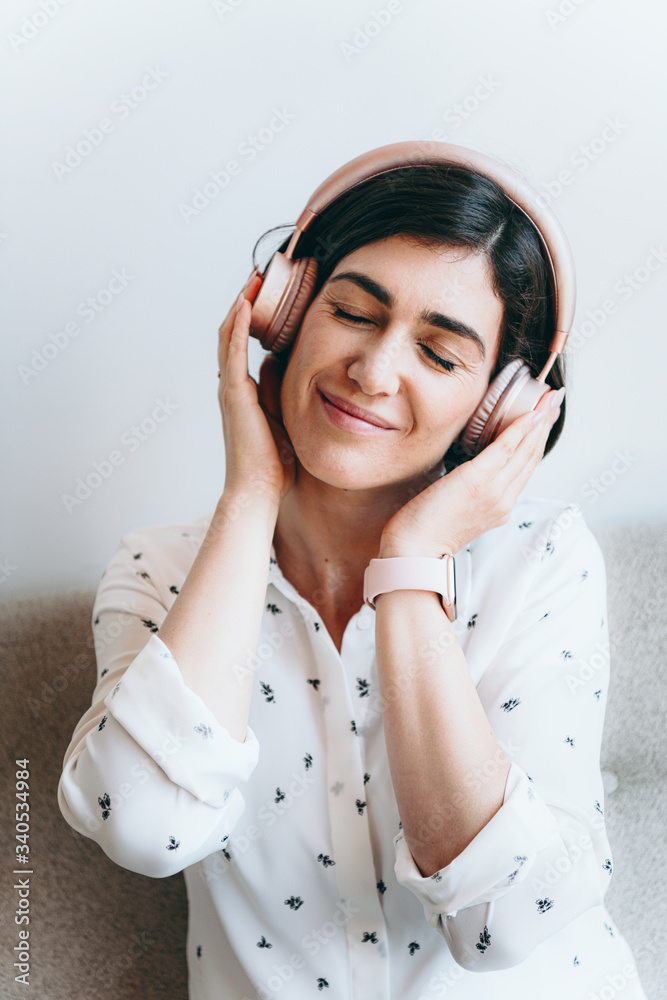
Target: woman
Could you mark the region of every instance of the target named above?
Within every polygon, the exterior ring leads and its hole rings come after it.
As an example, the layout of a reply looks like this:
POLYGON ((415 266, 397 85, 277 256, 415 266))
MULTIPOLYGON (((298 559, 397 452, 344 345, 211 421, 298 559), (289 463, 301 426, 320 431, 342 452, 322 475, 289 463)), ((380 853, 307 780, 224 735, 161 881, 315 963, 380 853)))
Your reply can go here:
POLYGON ((563 370, 552 344, 557 304, 549 263, 537 230, 498 182, 464 165, 420 164, 418 159, 353 185, 331 201, 300 238, 297 259, 313 261, 288 349, 264 359, 257 384, 248 374, 248 342, 262 278, 255 270, 220 328, 218 353, 226 467, 224 491, 213 513, 189 525, 168 525, 127 533, 103 575, 93 611, 99 677, 91 708, 81 720, 65 756, 58 801, 66 820, 122 867, 158 878, 184 870, 190 905, 188 955, 190 998, 308 997, 327 992, 338 998, 535 998, 644 997, 630 950, 602 902, 613 864, 604 825, 599 756, 608 680, 608 659, 584 682, 580 670, 607 648, 605 572, 601 550, 575 504, 519 496, 540 460, 554 446, 562 427, 563 370), (528 411, 505 424, 475 456, 461 444, 493 381, 514 358, 550 378, 528 411), (399 572, 412 558, 457 569, 421 590, 399 572), (383 560, 396 560, 395 590, 382 581, 383 560))

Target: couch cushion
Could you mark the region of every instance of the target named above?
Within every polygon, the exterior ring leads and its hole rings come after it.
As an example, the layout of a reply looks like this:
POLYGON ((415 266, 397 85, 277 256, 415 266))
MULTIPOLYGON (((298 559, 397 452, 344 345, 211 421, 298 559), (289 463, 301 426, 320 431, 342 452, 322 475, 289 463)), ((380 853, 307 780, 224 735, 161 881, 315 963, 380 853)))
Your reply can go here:
MULTIPOLYGON (((65 752, 76 724, 89 707, 97 676, 90 618, 95 592, 82 592, 49 599, 22 599, 4 605, 0 617, 3 657, 0 679, 0 704, 6 706, 1 733, 3 802, 14 802, 14 760, 25 757, 30 760, 30 856, 31 879, 29 939, 33 954, 27 996, 63 1000, 83 1000, 98 995, 116 1000, 169 998, 186 1000, 188 994, 185 949, 187 922, 187 897, 182 873, 166 879, 152 879, 127 871, 110 861, 96 843, 70 829, 57 805, 57 789, 65 752)), ((0 938, 12 948, 19 943, 18 928, 13 922, 14 906, 3 905, 0 914, 0 938)), ((0 997, 18 997, 24 987, 14 982, 15 971, 4 961, 0 973, 0 997)))

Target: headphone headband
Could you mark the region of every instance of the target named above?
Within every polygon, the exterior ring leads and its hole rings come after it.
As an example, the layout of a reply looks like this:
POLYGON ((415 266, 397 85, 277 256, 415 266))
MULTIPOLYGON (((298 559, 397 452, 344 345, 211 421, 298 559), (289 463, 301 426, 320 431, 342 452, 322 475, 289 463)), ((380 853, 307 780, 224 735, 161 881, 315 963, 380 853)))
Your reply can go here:
POLYGON ((286 258, 291 258, 299 238, 325 208, 343 194, 370 178, 408 166, 439 164, 461 166, 496 182, 510 199, 534 225, 546 251, 551 268, 556 307, 556 329, 550 345, 551 356, 543 372, 550 370, 557 354, 562 354, 573 321, 576 301, 576 276, 571 249, 559 221, 545 204, 536 189, 511 168, 494 158, 462 146, 436 141, 409 141, 385 145, 358 156, 333 172, 314 191, 296 223, 296 227, 285 253, 286 258))

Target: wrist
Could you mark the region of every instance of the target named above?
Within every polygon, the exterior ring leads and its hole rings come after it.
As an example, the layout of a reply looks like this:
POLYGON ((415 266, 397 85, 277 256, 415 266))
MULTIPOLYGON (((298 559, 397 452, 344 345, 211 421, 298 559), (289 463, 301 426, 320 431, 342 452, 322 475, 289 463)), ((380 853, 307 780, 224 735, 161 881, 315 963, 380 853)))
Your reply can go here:
POLYGON ((272 536, 278 516, 280 504, 269 497, 252 489, 225 489, 219 499, 214 512, 214 519, 221 522, 232 521, 257 521, 266 526, 272 536))
POLYGON ((445 554, 455 555, 453 547, 448 545, 437 545, 429 543, 395 539, 381 539, 378 558, 408 557, 412 556, 440 558, 445 554))
POLYGON ((451 622, 457 618, 456 599, 456 570, 453 552, 437 552, 433 546, 405 546, 401 544, 381 545, 379 557, 371 560, 364 573, 363 597, 365 602, 375 609, 375 598, 381 594, 396 591, 435 591, 443 610, 451 622))

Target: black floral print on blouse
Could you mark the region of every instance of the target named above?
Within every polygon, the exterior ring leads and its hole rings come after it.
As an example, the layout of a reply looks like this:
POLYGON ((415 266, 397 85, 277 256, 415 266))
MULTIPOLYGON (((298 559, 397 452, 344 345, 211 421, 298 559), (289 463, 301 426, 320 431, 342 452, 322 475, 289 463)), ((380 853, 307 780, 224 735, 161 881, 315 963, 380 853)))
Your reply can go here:
POLYGON ((275 699, 274 695, 273 690, 269 685, 264 682, 260 682, 260 688, 265 698, 266 702, 271 703, 275 703, 275 699))
MULTIPOLYGON (((485 924, 474 947, 483 955, 492 945, 492 935, 485 924)), ((514 712, 522 703, 521 697, 516 693, 498 706, 505 713, 514 712)), ((558 902, 553 899, 546 897, 534 900, 538 914, 547 914, 558 902)), ((370 683, 366 678, 357 676, 356 681, 356 692, 359 698, 370 697, 370 683)), ((384 945, 377 937, 383 931, 367 930, 360 939, 362 943, 380 945, 380 954, 384 945)), ((203 721, 192 727, 202 740, 213 739, 212 727, 203 721)), ((527 860, 526 856, 514 856, 513 860, 517 867, 507 875, 507 882, 512 884, 527 860)), ((321 851, 315 858, 325 871, 337 864, 330 854, 321 851)), ((260 682, 261 693, 267 703, 275 704, 275 691, 268 683, 260 682)), ((110 796, 106 792, 98 800, 105 821, 112 811, 110 796)), ((291 895, 283 903, 294 912, 304 906, 304 900, 299 896, 291 895)), ((257 941, 258 927, 252 938, 258 948, 273 949, 273 944, 262 934, 257 941)), ((420 945, 415 939, 406 944, 403 939, 403 947, 407 949, 411 957, 419 953, 420 945)), ((178 850, 182 842, 170 834, 166 848, 169 852, 178 850)), ((330 982, 323 975, 313 981, 318 990, 330 989, 330 982)), ((475 629, 480 623, 479 614, 473 613, 467 621, 467 630, 475 629)), ((313 767, 313 757, 311 753, 304 753, 301 758, 306 771, 313 767)), ((356 797, 355 804, 359 816, 364 816, 367 802, 356 797)), ((346 785, 341 781, 336 781, 330 788, 331 794, 339 795, 346 785)), ((274 603, 267 603, 266 610, 273 615, 282 614, 284 610, 274 603)), ((158 632, 158 626, 150 618, 140 619, 144 626, 154 632, 158 632)), ((307 678, 307 682, 312 688, 314 693, 319 693, 320 678, 307 678)), ((565 735, 562 742, 572 749, 576 748, 575 735, 565 735)), ((378 893, 381 898, 387 890, 387 886, 381 878, 376 884, 378 893)), ((231 862, 231 857, 225 847, 230 835, 226 835, 221 840, 223 855, 231 862)), ((602 867, 611 877, 612 871, 612 860, 605 857, 602 867)), ((276 803, 283 802, 286 796, 278 785, 274 799, 276 803)), ((559 656, 564 660, 572 660, 574 655, 571 650, 563 649, 559 656)), ((357 736, 361 735, 355 720, 351 720, 350 731, 357 736)), ((552 555, 555 550, 552 543, 547 543, 543 555, 552 555)), ((105 714, 96 728, 101 732, 109 718, 105 714)), ((438 872, 429 877, 436 883, 442 882, 442 875, 438 872)), ((137 575, 146 580, 150 580, 149 573, 137 571, 137 575)), ((534 522, 525 520, 518 528, 529 528, 534 522)), ((363 775, 364 786, 370 781, 371 775, 367 771, 363 775)), ((582 583, 588 579, 588 570, 583 570, 580 578, 582 583)), ((598 689, 591 693, 599 701, 603 689, 598 689)), ((615 936, 611 925, 604 923, 605 928, 610 935, 615 936)), ((572 959, 573 966, 581 965, 577 954, 572 959)), ((593 807, 602 815, 600 803, 596 800, 593 807)), ((173 584, 169 589, 175 596, 180 592, 173 584)), ((196 950, 197 958, 201 958, 202 946, 198 945, 196 950)), ((114 697, 120 686, 120 681, 111 693, 114 697)), ((278 693, 281 697, 285 694, 279 683, 278 693)), ((315 632, 320 630, 320 623, 314 622, 315 632)), ((547 610, 540 621, 551 615, 547 610)), ((324 696, 327 690, 329 681, 325 681, 324 696)), ((358 780, 351 786, 358 790, 358 780)), ((99 615, 93 624, 99 624, 99 615)), ((365 728, 363 724, 359 727, 363 733, 365 728)), ((535 797, 529 788, 529 797, 535 797)), ((134 558, 142 557, 140 552, 134 558)), ((271 563, 277 564, 272 557, 271 563)), ((522 713, 516 713, 520 719, 522 713)))
POLYGON ((303 901, 300 896, 292 896, 287 899, 284 902, 291 910, 296 911, 303 905, 303 901))
POLYGON ((476 944, 477 951, 484 953, 491 943, 491 936, 487 926, 485 925, 482 932, 479 935, 479 940, 476 944))

